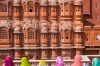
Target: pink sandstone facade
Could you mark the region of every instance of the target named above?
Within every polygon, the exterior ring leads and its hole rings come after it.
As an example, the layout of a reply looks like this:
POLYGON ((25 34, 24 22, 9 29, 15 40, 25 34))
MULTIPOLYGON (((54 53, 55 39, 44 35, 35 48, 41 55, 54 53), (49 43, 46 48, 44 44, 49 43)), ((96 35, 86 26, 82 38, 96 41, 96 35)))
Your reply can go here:
POLYGON ((31 59, 37 60, 38 59, 56 59, 58 55, 62 56, 65 59, 72 59, 76 54, 91 55, 95 54, 96 55, 100 54, 99 48, 100 46, 100 11, 99 13, 100 7, 100 1, 98 0, 0 0, 0 55, 7 54, 5 55, 10 55, 15 59, 19 59, 23 56, 25 55, 29 57, 31 59))

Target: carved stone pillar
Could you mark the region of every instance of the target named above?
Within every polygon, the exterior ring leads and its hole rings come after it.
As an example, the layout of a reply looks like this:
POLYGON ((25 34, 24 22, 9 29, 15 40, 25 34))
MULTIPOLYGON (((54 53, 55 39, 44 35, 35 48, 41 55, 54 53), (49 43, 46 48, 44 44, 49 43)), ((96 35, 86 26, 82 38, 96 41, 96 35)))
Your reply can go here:
POLYGON ((60 39, 61 41, 60 40, 61 46, 62 47, 71 47, 72 45, 72 23, 70 22, 62 21, 60 24, 59 28, 60 30, 60 39))
POLYGON ((59 33, 58 23, 55 21, 51 23, 51 26, 50 29, 51 27, 50 32, 51 46, 53 47, 56 47, 60 45, 58 45, 59 43, 59 35, 58 31, 59 33))
POLYGON ((42 47, 47 47, 48 46, 48 42, 49 38, 48 40, 49 36, 48 38, 49 34, 48 36, 49 31, 48 28, 48 24, 49 23, 45 22, 42 21, 40 25, 40 30, 41 28, 40 35, 40 42, 42 47))
POLYGON ((20 20, 22 16, 21 13, 22 12, 21 9, 22 11, 21 0, 13 0, 13 19, 16 20, 20 20))
POLYGON ((22 37, 21 39, 22 35, 22 32, 21 25, 19 21, 18 21, 14 23, 14 33, 13 31, 14 37, 14 47, 21 47, 22 39, 21 41, 22 37))

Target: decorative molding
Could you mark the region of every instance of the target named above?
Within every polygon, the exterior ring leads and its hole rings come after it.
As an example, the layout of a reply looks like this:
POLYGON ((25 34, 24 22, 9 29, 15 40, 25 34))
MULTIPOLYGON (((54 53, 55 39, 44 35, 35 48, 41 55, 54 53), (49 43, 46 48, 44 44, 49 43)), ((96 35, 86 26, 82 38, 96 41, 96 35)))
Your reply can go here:
POLYGON ((30 28, 32 28, 36 30, 38 27, 38 22, 28 22, 24 23, 24 25, 23 29, 26 30, 30 28))
POLYGON ((11 23, 9 22, 0 22, 0 27, 5 27, 9 29, 10 27, 11 29, 11 23))
POLYGON ((72 23, 70 22, 61 22, 59 25, 59 29, 60 31, 63 30, 67 30, 65 29, 71 30, 72 28, 72 23))

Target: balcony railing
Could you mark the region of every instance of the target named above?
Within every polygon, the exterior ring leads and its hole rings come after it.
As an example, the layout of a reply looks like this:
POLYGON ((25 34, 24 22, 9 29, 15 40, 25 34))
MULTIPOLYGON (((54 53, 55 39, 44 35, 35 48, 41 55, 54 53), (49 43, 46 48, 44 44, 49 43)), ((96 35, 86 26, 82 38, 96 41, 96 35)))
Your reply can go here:
MULTIPOLYGON (((90 58, 89 60, 88 56, 82 56, 82 62, 84 66, 90 66, 90 58)), ((55 65, 56 61, 56 60, 45 60, 47 65, 48 66, 57 66, 55 65)), ((33 66, 40 66, 38 65, 40 60, 29 60, 30 65, 33 66)), ((63 60, 65 65, 66 66, 71 66, 74 61, 75 60, 63 60)), ((20 66, 21 62, 21 60, 15 60, 13 61, 15 66, 20 66)))

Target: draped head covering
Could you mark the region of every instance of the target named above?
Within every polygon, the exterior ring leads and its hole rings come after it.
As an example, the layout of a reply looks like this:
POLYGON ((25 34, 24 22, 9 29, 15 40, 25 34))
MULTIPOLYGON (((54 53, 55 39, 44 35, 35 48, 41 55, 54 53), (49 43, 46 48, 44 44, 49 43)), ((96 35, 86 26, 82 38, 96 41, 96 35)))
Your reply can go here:
POLYGON ((61 56, 58 56, 56 60, 56 66, 64 66, 63 59, 61 56))
POLYGON ((100 66, 100 59, 98 58, 93 58, 92 62, 92 66, 100 66))
POLYGON ((30 66, 30 63, 29 65, 27 57, 23 57, 21 60, 21 65, 19 66, 30 66))
POLYGON ((14 66, 13 63, 13 59, 9 56, 7 56, 4 61, 4 66, 14 66))
POLYGON ((74 58, 74 64, 73 62, 72 66, 83 66, 82 59, 83 58, 79 55, 76 55, 74 58))
POLYGON ((40 66, 46 66, 46 61, 44 60, 40 60, 39 65, 40 66))

